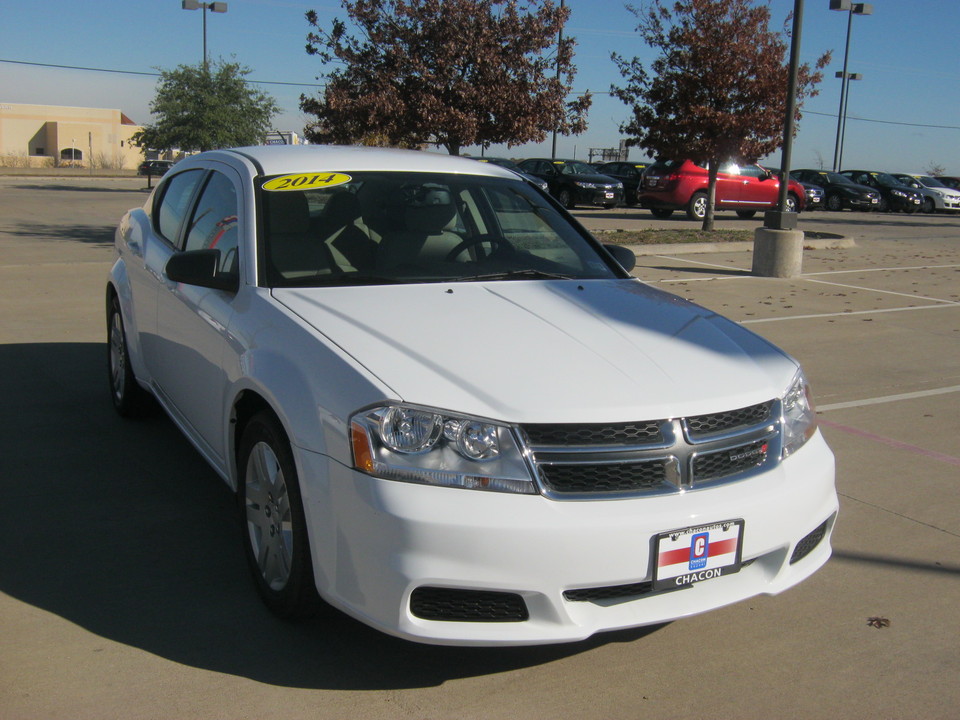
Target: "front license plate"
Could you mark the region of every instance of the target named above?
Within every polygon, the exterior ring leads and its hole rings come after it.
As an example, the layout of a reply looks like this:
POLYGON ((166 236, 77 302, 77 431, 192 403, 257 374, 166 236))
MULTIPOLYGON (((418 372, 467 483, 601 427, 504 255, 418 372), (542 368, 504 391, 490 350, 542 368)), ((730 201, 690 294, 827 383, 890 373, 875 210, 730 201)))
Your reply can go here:
POLYGON ((608 199, 613 199, 614 197, 614 193, 612 192, 605 192, 605 198, 608 199))
POLYGON ((654 590, 660 590, 683 587, 698 582, 736 573, 740 570, 743 520, 730 520, 707 525, 686 528, 659 534, 656 538, 655 547, 654 590))

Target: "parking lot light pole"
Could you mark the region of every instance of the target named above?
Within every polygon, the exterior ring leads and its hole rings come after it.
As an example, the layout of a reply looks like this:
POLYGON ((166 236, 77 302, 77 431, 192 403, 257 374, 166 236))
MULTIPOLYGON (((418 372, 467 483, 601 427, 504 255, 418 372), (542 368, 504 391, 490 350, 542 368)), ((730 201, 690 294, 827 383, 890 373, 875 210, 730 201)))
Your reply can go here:
POLYGON ((830 9, 832 10, 848 12, 848 22, 842 74, 837 76, 842 78, 840 101, 833 167, 833 172, 838 172, 840 168, 841 140, 846 110, 846 97, 848 85, 848 61, 853 15, 871 15, 874 7, 869 3, 853 2, 849 0, 830 0, 830 9))
MULTIPOLYGON (((850 86, 849 81, 862 80, 862 74, 858 73, 846 73, 845 79, 846 83, 846 89, 844 93, 843 104, 842 126, 840 134, 839 151, 839 155, 836 164, 838 172, 842 167, 843 148, 845 137, 845 130, 848 107, 848 101, 850 86)), ((842 78, 843 74, 840 70, 836 74, 836 78, 842 78)))
POLYGON ((221 13, 227 13, 227 2, 200 2, 197 0, 182 0, 182 9, 187 10, 201 10, 203 18, 203 63, 205 71, 208 65, 207 56, 207 50, 206 11, 221 13))

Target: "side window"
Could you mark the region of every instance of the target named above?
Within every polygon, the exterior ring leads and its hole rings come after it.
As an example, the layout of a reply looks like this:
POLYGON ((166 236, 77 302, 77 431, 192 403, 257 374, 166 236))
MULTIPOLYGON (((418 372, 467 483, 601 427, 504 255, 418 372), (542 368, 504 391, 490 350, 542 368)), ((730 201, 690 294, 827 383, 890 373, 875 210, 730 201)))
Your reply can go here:
POLYGON ((199 182, 203 176, 203 170, 192 170, 177 174, 168 180, 162 195, 159 200, 159 206, 154 215, 157 219, 157 229, 160 235, 171 243, 177 243, 180 230, 189 207, 189 203, 199 182))
POLYGON ((207 183, 203 189, 190 223, 184 250, 216 249, 220 251, 220 272, 236 272, 238 239, 237 219, 238 207, 235 187, 227 176, 219 172, 212 172, 207 183))

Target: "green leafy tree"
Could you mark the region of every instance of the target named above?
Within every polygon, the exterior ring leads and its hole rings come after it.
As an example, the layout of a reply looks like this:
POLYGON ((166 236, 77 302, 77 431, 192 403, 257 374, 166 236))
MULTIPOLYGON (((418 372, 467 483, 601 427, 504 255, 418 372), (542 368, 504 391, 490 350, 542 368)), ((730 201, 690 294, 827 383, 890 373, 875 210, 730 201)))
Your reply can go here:
MULTIPOLYGON (((641 147, 655 156, 675 160, 689 159, 709 170, 708 206, 702 229, 713 230, 715 189, 719 165, 725 161, 754 162, 781 147, 789 76, 788 48, 789 34, 786 23, 780 33, 769 30, 771 14, 767 4, 755 5, 749 0, 653 0, 641 8, 627 6, 639 20, 637 31, 645 43, 661 53, 648 70, 636 57, 629 61, 614 53, 612 57, 627 85, 611 88, 612 93, 631 108, 631 119, 620 127, 630 138, 627 143, 641 147)), ((816 61, 814 70, 804 63, 797 71, 797 121, 804 98, 816 96, 822 68, 830 62, 831 52, 826 52, 816 61)))
POLYGON ((218 148, 261 144, 271 127, 271 119, 279 110, 273 98, 252 87, 244 78, 251 71, 236 64, 221 60, 206 66, 179 65, 175 70, 163 70, 150 109, 158 120, 134 135, 131 140, 142 147, 159 150, 180 149, 186 151, 200 151, 218 148))
POLYGON ((343 20, 335 19, 329 32, 321 29, 315 11, 305 13, 313 29, 308 36, 307 52, 338 66, 320 77, 327 85, 318 98, 301 97, 301 109, 318 118, 305 129, 305 136, 313 142, 350 144, 366 142, 408 147, 438 144, 457 156, 466 145, 516 144, 544 141, 549 133, 577 134, 586 130, 586 114, 591 102, 589 94, 567 103, 575 73, 572 37, 557 38, 570 12, 548 0, 343 0, 342 4, 357 34, 351 34, 343 20))

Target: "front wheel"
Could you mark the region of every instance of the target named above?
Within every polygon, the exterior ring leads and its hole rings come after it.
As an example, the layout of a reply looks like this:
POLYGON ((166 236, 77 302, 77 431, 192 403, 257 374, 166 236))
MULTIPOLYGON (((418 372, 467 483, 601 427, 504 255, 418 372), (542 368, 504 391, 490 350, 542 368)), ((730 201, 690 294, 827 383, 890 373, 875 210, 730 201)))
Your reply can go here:
POLYGON ((923 201, 921 212, 926 213, 935 213, 935 204, 933 199, 929 197, 925 197, 923 201))
POLYGON ((797 196, 791 193, 788 193, 785 204, 785 212, 798 213, 799 201, 797 196))
POLYGON ((839 194, 834 193, 827 195, 825 202, 826 209, 832 211, 840 211, 842 208, 842 200, 839 194))
POLYGON ((576 204, 572 192, 568 189, 560 189, 558 196, 558 202, 564 207, 571 210, 575 208, 576 204))
POLYGON ((754 217, 757 211, 749 210, 740 210, 736 212, 737 216, 742 219, 750 219, 754 217))
POLYGON ((149 407, 150 399, 148 394, 139 384, 132 370, 124 325, 119 302, 116 296, 111 296, 108 307, 107 324, 108 339, 107 358, 108 377, 112 402, 117 413, 124 417, 136 417, 145 413, 149 407))
POLYGON ((655 218, 660 219, 667 219, 672 216, 674 211, 672 209, 660 208, 651 208, 650 211, 655 218))
POLYGON ((703 192, 695 192, 691 198, 687 207, 687 217, 694 220, 702 220, 705 218, 707 209, 707 194, 703 192))
POLYGON ((305 518, 295 465, 288 440, 279 422, 272 414, 264 412, 252 418, 243 433, 240 446, 238 494, 244 549, 255 584, 264 603, 279 617, 291 619, 303 618, 314 614, 320 604, 314 581, 305 518))

